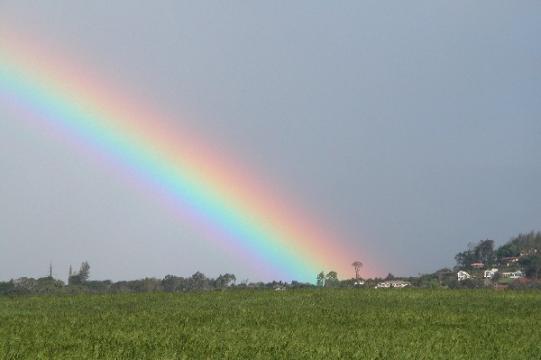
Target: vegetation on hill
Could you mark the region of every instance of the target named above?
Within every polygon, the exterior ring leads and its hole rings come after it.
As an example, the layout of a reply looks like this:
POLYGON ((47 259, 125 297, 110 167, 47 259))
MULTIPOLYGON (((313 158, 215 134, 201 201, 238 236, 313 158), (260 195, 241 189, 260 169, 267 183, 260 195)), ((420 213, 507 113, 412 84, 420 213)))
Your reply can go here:
MULTIPOLYGON (((526 258, 541 258, 541 232, 532 232, 525 234, 520 234, 495 250, 493 240, 483 240, 476 243, 470 243, 467 250, 459 253, 454 257, 457 263, 457 268, 466 269, 472 269, 472 264, 481 263, 487 268, 491 266, 506 265, 506 260, 513 257, 526 258)), ((537 269, 528 269, 527 271, 535 274, 537 269)))
POLYGON ((460 270, 460 269, 472 271, 476 268, 485 269, 489 269, 493 267, 504 269, 508 271, 519 270, 523 271, 528 278, 538 280, 541 272, 541 232, 533 232, 524 234, 520 234, 495 250, 493 240, 483 240, 477 243, 470 243, 466 251, 458 253, 455 257, 457 264, 454 270, 460 270))

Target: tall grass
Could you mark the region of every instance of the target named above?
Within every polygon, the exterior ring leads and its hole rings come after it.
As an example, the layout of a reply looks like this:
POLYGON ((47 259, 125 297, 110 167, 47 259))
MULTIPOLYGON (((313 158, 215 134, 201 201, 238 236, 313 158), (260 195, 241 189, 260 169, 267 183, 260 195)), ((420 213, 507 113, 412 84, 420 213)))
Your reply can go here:
POLYGON ((497 292, 485 290, 448 291, 444 290, 389 290, 324 289, 277 292, 258 290, 173 294, 168 293, 0 298, 0 359, 108 359, 285 358, 326 359, 335 358, 382 359, 541 359, 541 292, 497 292))

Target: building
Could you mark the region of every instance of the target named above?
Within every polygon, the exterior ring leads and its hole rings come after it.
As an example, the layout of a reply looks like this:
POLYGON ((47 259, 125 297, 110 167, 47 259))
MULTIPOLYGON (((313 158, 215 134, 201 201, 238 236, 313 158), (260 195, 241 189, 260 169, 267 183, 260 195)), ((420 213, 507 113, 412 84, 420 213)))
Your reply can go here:
POLYGON ((411 285, 410 284, 410 283, 405 281, 399 280, 389 280, 391 281, 387 281, 379 283, 374 287, 377 288, 403 288, 411 285))
POLYGON ((461 281, 472 278, 471 277, 471 276, 468 272, 461 270, 459 272, 458 270, 457 277, 458 281, 461 281))
POLYGON ((480 262, 473 262, 475 263, 471 263, 470 266, 475 269, 482 269, 484 267, 484 263, 480 262))
POLYGON ((504 278, 515 279, 519 279, 524 277, 524 273, 522 271, 518 270, 519 271, 509 272, 502 272, 501 275, 504 278))
POLYGON ((498 269, 496 268, 492 268, 492 269, 484 271, 484 278, 491 279, 498 273, 498 269))
POLYGON ((518 263, 519 261, 519 257, 515 257, 513 256, 511 257, 504 257, 501 259, 501 263, 506 266, 509 267, 514 265, 518 263))
POLYGON ((520 257, 530 256, 535 255, 538 253, 538 249, 534 248, 529 248, 531 249, 527 249, 520 252, 520 257))

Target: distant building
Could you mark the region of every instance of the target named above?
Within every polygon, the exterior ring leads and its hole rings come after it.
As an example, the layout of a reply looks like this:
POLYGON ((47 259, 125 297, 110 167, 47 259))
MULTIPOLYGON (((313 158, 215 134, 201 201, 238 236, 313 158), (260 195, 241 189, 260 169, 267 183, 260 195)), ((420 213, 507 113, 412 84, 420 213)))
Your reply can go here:
POLYGON ((484 278, 491 279, 498 273, 498 269, 496 268, 492 268, 492 269, 484 271, 484 278))
POLYGON ((365 284, 365 281, 363 280, 358 279, 360 280, 356 280, 354 284, 354 286, 361 286, 365 284))
POLYGON ((405 281, 399 280, 389 280, 391 281, 387 281, 379 283, 374 287, 377 288, 403 288, 411 285, 410 284, 410 283, 405 281))
POLYGON ((484 263, 480 262, 473 262, 475 263, 471 263, 470 266, 475 269, 482 269, 484 267, 484 263))
POLYGON ((463 281, 471 278, 471 276, 468 272, 461 270, 457 272, 457 277, 458 281, 463 281))
POLYGON ((504 278, 515 279, 519 279, 524 277, 524 273, 522 271, 518 270, 519 271, 509 272, 502 272, 501 275, 504 278))
POLYGON ((534 248, 529 248, 531 249, 527 249, 520 252, 520 257, 528 256, 532 255, 536 255, 538 253, 538 249, 534 248))
POLYGON ((510 257, 504 257, 501 259, 501 263, 506 266, 508 267, 517 264, 519 261, 519 257, 515 257, 514 256, 510 257))

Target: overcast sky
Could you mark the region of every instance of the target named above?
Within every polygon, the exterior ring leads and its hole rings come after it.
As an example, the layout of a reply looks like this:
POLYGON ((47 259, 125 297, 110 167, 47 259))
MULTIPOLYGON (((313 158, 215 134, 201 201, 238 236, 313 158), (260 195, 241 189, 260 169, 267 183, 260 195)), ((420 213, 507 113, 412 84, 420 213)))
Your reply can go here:
MULTIPOLYGON (((35 40, 51 43, 92 65, 94 71, 138 95, 219 144, 277 188, 296 195, 300 205, 346 235, 345 241, 370 254, 370 260, 355 256, 397 275, 415 274, 453 265, 453 255, 472 241, 489 238, 501 244, 515 234, 541 228, 541 1, 369 1, 257 1, 92 1, 0 1, 0 31, 21 32, 35 40)), ((227 271, 256 281, 249 268, 197 239, 199 235, 163 207, 98 164, 21 121, 0 100, 0 281, 24 275, 44 276, 52 260, 56 276, 65 277, 70 263, 77 267, 83 259, 90 261, 92 278, 129 279, 170 274, 189 275, 198 270, 212 276, 227 271)))

